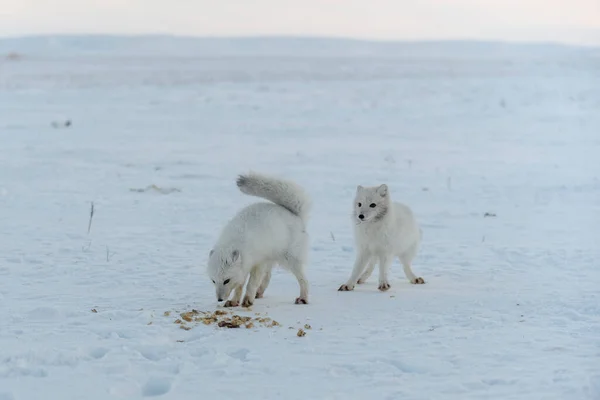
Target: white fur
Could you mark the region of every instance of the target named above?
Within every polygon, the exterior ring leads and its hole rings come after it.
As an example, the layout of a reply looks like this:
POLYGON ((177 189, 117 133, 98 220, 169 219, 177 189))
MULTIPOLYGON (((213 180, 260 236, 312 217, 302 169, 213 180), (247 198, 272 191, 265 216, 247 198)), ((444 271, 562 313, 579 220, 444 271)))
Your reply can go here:
POLYGON ((388 273, 395 256, 399 258, 407 277, 412 284, 424 283, 423 279, 415 276, 411 269, 411 264, 419 249, 422 233, 413 213, 409 207, 397 202, 392 202, 387 185, 383 184, 379 186, 365 187, 358 185, 355 198, 353 218, 354 226, 354 235, 357 253, 353 270, 351 275, 347 282, 339 288, 340 292, 353 290, 356 284, 364 283, 371 275, 377 262, 379 263, 379 290, 385 291, 390 288, 388 273))
POLYGON ((243 193, 268 199, 273 202, 258 202, 245 207, 236 214, 223 229, 214 247, 210 252, 207 271, 216 288, 217 301, 227 300, 233 290, 234 294, 232 300, 226 302, 225 306, 239 306, 245 281, 250 275, 242 305, 247 307, 253 304, 254 299, 262 296, 270 280, 272 267, 277 264, 291 271, 297 279, 300 287, 300 295, 296 300, 296 304, 306 304, 308 300, 308 283, 305 276, 304 270, 308 257, 308 243, 309 237, 306 231, 306 224, 310 207, 310 200, 301 187, 292 182, 256 173, 251 173, 238 176, 237 185, 243 193))

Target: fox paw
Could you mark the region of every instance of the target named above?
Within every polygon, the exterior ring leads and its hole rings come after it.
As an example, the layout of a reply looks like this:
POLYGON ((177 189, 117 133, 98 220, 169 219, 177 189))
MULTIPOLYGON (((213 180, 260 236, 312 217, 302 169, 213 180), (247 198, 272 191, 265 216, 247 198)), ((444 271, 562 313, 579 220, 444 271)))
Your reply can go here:
POLYGON ((247 308, 252 306, 253 304, 252 298, 251 300, 250 297, 246 295, 244 298, 242 303, 242 307, 243 307, 247 308))
POLYGON ((264 297, 264 293, 261 292, 257 292, 255 296, 255 299, 259 299, 264 297))
POLYGON ((423 278, 421 277, 417 277, 411 280, 412 285, 413 284, 425 284, 425 282, 423 278))
POLYGON ((239 302, 237 301, 236 301, 229 300, 224 303, 224 307, 235 307, 239 306, 239 302))
POLYGON ((355 286, 351 285, 344 284, 339 287, 338 291, 351 291, 355 288, 353 287, 355 286))
POLYGON ((308 300, 306 298, 298 297, 300 298, 296 298, 295 303, 296 304, 308 304, 308 300))
POLYGON ((357 284, 361 284, 365 283, 367 279, 366 278, 362 278, 362 277, 358 279, 357 284))
POLYGON ((390 289, 391 287, 391 285, 387 282, 381 282, 378 287, 379 290, 382 291, 386 291, 390 289))

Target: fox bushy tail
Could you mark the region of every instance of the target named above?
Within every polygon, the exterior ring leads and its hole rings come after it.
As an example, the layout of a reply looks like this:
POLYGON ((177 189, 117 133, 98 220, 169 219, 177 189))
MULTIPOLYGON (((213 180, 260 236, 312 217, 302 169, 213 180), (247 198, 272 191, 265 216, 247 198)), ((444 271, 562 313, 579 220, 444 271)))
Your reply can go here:
POLYGON ((263 198, 281 206, 285 208, 306 222, 311 206, 311 202, 309 197, 302 187, 295 183, 290 181, 275 177, 253 172, 239 175, 236 182, 241 192, 249 195, 263 198))

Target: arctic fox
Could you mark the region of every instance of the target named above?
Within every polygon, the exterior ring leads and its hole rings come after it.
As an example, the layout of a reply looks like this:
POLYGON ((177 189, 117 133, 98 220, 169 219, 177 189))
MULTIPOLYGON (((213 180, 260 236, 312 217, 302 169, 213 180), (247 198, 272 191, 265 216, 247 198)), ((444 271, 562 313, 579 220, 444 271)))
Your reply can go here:
POLYGON ((357 253, 352 274, 346 283, 340 286, 339 291, 352 291, 356 284, 365 283, 372 273, 377 261, 379 265, 379 290, 385 291, 390 288, 388 273, 394 257, 398 257, 403 266, 404 272, 412 284, 425 284, 423 278, 415 276, 411 269, 411 264, 418 251, 421 242, 422 232, 410 208, 402 203, 392 202, 387 185, 367 187, 358 185, 354 202, 354 234, 357 253))
POLYGON ((293 182, 252 172, 238 176, 237 185, 242 193, 267 199, 271 202, 254 203, 243 208, 224 227, 214 247, 209 254, 207 273, 216 287, 216 297, 219 302, 226 300, 225 307, 234 307, 240 304, 244 283, 250 274, 242 306, 247 307, 251 306, 256 298, 262 297, 270 281, 272 268, 277 264, 291 271, 299 282, 300 294, 295 304, 308 304, 308 284, 304 271, 308 256, 309 235, 306 231, 306 225, 310 208, 310 199, 301 187, 293 182), (227 300, 233 290, 234 294, 231 300, 227 300))

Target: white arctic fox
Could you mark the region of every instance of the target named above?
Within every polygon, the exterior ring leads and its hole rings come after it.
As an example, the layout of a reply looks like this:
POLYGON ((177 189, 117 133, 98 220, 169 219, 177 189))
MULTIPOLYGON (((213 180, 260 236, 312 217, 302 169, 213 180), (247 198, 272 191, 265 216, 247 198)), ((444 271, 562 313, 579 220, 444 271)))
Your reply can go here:
POLYGON ((379 261, 379 290, 385 291, 390 288, 388 273, 394 257, 398 257, 403 266, 404 272, 412 284, 424 284, 423 278, 415 276, 411 269, 411 264, 418 251, 422 235, 421 230, 410 208, 402 203, 392 202, 387 185, 383 184, 379 186, 365 187, 358 185, 354 202, 354 234, 357 253, 353 270, 351 275, 347 282, 340 287, 338 291, 352 291, 356 285, 366 282, 374 270, 375 263, 379 261))
POLYGON ((234 216, 223 229, 214 247, 210 252, 207 271, 216 288, 217 301, 227 300, 233 290, 235 295, 223 305, 233 307, 240 305, 244 283, 250 274, 242 306, 248 307, 253 304, 254 299, 262 296, 269 283, 273 266, 277 264, 291 271, 297 279, 300 287, 300 294, 295 304, 308 304, 308 283, 305 277, 304 268, 308 258, 308 244, 309 236, 306 231, 306 224, 310 207, 310 199, 301 187, 289 181, 252 172, 237 177, 237 185, 243 193, 272 201, 255 203, 245 207, 234 216))

